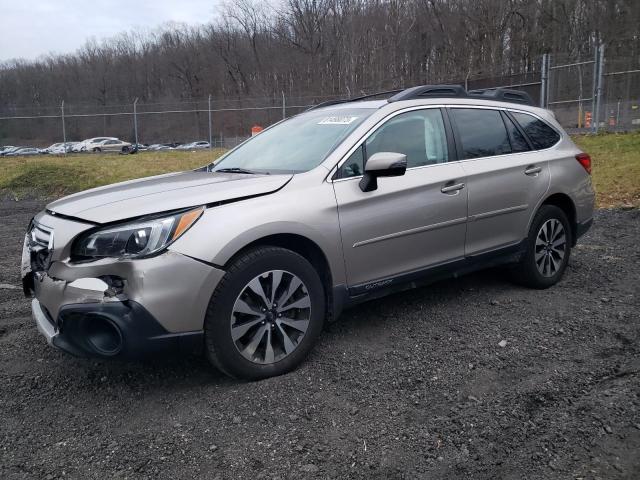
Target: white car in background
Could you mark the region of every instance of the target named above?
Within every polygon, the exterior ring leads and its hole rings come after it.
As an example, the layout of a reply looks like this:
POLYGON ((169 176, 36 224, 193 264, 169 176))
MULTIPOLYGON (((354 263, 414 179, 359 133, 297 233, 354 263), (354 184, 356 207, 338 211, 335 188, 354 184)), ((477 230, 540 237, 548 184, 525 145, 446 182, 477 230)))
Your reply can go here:
POLYGON ((46 148, 42 149, 41 150, 42 153, 53 154, 57 153, 61 153, 60 151, 63 147, 64 143, 60 142, 61 143, 55 143, 46 148))
POLYGON ((4 155, 17 148, 19 147, 12 146, 6 145, 8 146, 4 146, 0 147, 0 156, 4 155))
POLYGON ((61 154, 70 153, 72 150, 74 145, 75 145, 79 142, 66 142, 66 145, 63 141, 59 143, 55 143, 48 147, 44 149, 42 149, 42 153, 55 154, 61 154))
POLYGON ((76 144, 72 149, 73 152, 82 152, 93 151, 93 149, 102 142, 108 140, 117 140, 117 137, 95 137, 86 139, 76 144))
POLYGON ((185 144, 176 147, 177 150, 189 150, 206 149, 210 148, 210 146, 209 142, 205 141, 195 141, 197 142, 192 142, 185 144))
POLYGON ((6 156, 15 151, 21 148, 23 148, 19 146, 7 146, 0 149, 0 156, 6 156))

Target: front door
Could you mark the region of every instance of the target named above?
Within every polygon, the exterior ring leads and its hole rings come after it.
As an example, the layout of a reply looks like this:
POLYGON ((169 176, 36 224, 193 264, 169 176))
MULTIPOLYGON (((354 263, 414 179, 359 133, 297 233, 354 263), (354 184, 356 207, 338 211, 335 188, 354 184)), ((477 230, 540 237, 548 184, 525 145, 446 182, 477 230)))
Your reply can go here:
POLYGON ((450 155, 442 112, 436 108, 407 111, 394 116, 371 134, 350 156, 340 168, 334 186, 337 202, 348 283, 351 293, 355 294, 391 284, 400 276, 463 257, 466 224, 467 204, 464 171, 458 162, 448 162, 450 155), (407 154, 408 168, 404 176, 379 178, 377 191, 364 192, 358 187, 365 159, 378 152, 384 151, 407 154))

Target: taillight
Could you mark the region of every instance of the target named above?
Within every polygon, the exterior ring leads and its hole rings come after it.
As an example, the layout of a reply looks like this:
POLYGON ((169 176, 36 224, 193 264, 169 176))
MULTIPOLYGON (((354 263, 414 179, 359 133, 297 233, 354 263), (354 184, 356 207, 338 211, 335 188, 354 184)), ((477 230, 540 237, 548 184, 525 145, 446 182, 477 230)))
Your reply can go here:
POLYGON ((580 153, 575 156, 576 160, 581 164, 588 174, 591 174, 591 160, 590 156, 586 153, 580 153))

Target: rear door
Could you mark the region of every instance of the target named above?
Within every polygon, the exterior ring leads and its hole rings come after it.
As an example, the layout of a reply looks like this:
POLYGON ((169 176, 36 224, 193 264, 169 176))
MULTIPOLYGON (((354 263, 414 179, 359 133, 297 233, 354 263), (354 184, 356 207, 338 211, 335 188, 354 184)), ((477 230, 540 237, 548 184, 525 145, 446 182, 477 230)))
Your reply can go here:
POLYGON ((467 202, 464 171, 458 162, 450 162, 453 150, 452 140, 446 119, 439 108, 421 109, 402 112, 394 116, 372 132, 349 156, 339 170, 333 184, 336 195, 348 282, 352 294, 358 294, 393 283, 403 275, 452 260, 463 258, 467 202), (358 184, 363 172, 365 160, 381 150, 407 154, 408 168, 404 176, 379 179, 377 191, 362 192, 358 184))
POLYGON ((548 161, 533 150, 531 144, 510 116, 498 109, 479 107, 450 107, 449 111, 456 136, 457 148, 467 180, 468 192, 468 216, 465 255, 473 255, 519 243, 525 237, 528 224, 534 210, 548 188, 550 179, 548 161))

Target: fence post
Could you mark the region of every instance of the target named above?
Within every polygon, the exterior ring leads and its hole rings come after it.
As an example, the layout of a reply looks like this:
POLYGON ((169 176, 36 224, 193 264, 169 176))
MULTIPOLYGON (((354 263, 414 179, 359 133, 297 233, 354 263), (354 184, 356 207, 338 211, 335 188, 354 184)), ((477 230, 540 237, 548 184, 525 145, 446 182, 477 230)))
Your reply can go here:
POLYGON ((137 150, 138 148, 138 135, 137 114, 137 107, 138 97, 136 97, 133 103, 134 123, 135 148, 137 150))
POLYGON ((210 149, 214 148, 213 147, 212 126, 212 121, 211 100, 211 94, 209 94, 208 97, 208 119, 209 139, 210 149))
POLYGON ((64 113, 64 100, 62 100, 61 105, 61 117, 62 123, 63 143, 63 147, 64 155, 65 157, 67 153, 66 138, 65 118, 64 113))
POLYGON ((283 90, 282 93, 282 119, 284 120, 286 117, 286 108, 285 95, 283 90))
POLYGON ((604 64, 604 44, 600 43, 597 50, 597 75, 595 97, 596 97, 594 117, 595 117, 595 133, 598 133, 599 128, 602 92, 603 86, 604 64))
POLYGON ((544 53, 542 58, 541 73, 541 79, 540 102, 540 107, 544 108, 546 107, 547 91, 547 87, 548 72, 547 68, 548 58, 548 53, 544 53))
POLYGON ((593 78, 592 85, 593 85, 592 89, 591 122, 590 128, 593 133, 597 133, 597 118, 595 115, 596 108, 597 86, 598 69, 599 53, 599 46, 596 46, 595 50, 592 76, 593 78))
POLYGON ((553 76, 551 72, 552 58, 552 54, 548 53, 547 56, 547 64, 546 71, 547 79, 546 83, 545 104, 545 108, 549 108, 550 87, 553 76))

